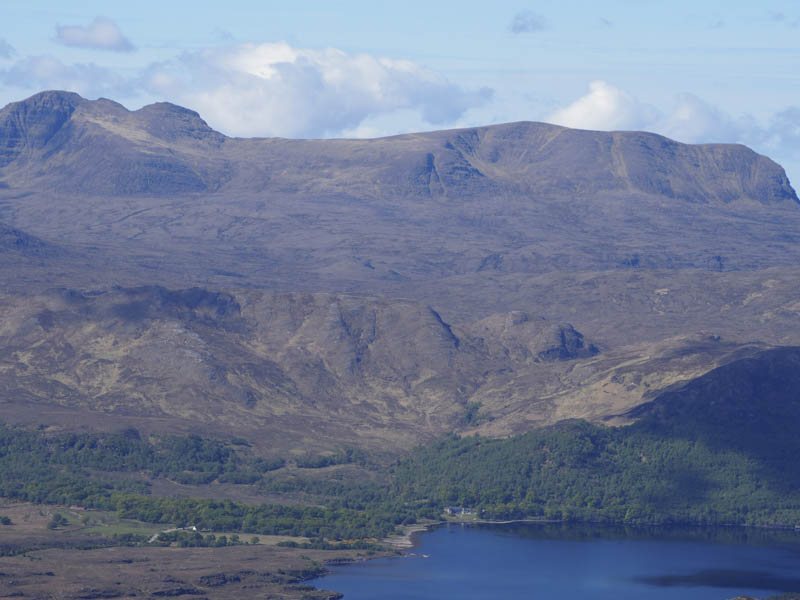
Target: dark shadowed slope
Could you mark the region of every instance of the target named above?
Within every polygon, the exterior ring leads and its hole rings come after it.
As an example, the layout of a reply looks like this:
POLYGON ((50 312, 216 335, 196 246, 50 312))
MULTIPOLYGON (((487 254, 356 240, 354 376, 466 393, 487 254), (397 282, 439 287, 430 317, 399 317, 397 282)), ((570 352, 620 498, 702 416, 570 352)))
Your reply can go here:
POLYGON ((637 407, 630 412, 630 416, 643 419, 638 425, 667 431, 673 435, 681 435, 732 448, 750 448, 766 455, 780 454, 795 446, 786 444, 787 438, 797 440, 796 432, 788 424, 800 422, 800 347, 782 347, 761 352, 749 357, 733 361, 673 390, 665 392, 652 401, 637 407))
POLYGON ((797 468, 797 457, 800 450, 800 438, 797 434, 797 425, 800 421, 800 347, 781 347, 760 352, 748 357, 735 360, 683 385, 659 395, 656 399, 633 409, 628 415, 639 420, 634 426, 635 430, 703 444, 717 453, 741 453, 757 463, 761 478, 776 490, 800 490, 800 473, 797 468))

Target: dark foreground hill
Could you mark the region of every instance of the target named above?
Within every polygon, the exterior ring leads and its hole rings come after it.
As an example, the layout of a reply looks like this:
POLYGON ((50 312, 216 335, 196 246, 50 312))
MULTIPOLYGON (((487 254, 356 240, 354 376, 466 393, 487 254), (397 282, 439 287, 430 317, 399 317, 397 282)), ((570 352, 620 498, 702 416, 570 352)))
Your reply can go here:
POLYGON ((800 348, 792 347, 770 350, 732 362, 671 391, 660 394, 654 401, 635 410, 640 420, 626 427, 604 428, 573 420, 506 440, 454 437, 420 451, 396 469, 395 494, 412 499, 424 497, 446 504, 477 507, 496 517, 546 516, 552 518, 660 523, 795 525, 800 517, 800 477, 796 462, 800 444, 795 432, 800 412, 797 389, 800 384, 800 348))
POLYGON ((794 458, 800 450, 794 427, 800 420, 800 348, 790 347, 773 349, 734 361, 680 387, 663 393, 652 401, 639 406, 630 412, 630 416, 640 420, 636 427, 658 431, 664 434, 703 442, 724 452, 729 450, 746 451, 754 458, 771 464, 776 470, 770 475, 778 480, 800 487, 800 475, 793 466, 794 458))

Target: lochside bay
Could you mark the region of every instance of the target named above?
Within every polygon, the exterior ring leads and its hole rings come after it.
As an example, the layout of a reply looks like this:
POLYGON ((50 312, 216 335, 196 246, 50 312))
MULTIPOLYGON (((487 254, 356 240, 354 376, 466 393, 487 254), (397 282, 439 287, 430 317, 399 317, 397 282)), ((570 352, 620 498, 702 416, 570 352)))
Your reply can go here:
POLYGON ((795 532, 742 528, 685 529, 681 528, 631 528, 595 525, 518 523, 512 524, 446 524, 416 538, 417 547, 403 558, 386 558, 335 568, 331 575, 312 583, 344 593, 344 600, 421 600, 449 598, 464 600, 486 600, 498 598, 629 600, 722 600, 742 595, 760 598, 800 591, 800 534, 795 532))

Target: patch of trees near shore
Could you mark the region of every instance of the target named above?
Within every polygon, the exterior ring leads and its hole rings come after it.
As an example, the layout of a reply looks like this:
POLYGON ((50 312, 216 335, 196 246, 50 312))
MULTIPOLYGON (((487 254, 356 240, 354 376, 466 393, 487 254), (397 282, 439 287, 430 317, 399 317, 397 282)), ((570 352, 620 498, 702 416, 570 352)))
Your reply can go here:
POLYGON ((393 497, 411 502, 423 499, 436 506, 458 505, 476 508, 484 518, 507 519, 527 517, 640 524, 741 524, 791 527, 800 522, 800 466, 797 461, 800 443, 786 425, 787 435, 772 432, 744 437, 720 427, 718 432, 698 429, 698 425, 677 429, 653 420, 644 420, 630 427, 612 428, 575 421, 504 440, 452 436, 419 450, 395 468, 391 493, 393 497))
POLYGON ((187 498, 156 498, 150 496, 147 484, 142 480, 113 477, 118 472, 143 472, 185 483, 205 484, 211 481, 249 483, 259 482, 267 473, 285 465, 281 459, 266 459, 249 455, 219 441, 192 436, 174 436, 155 441, 145 441, 135 432, 129 431, 118 434, 54 434, 0 426, 0 496, 43 504, 75 504, 90 508, 116 511, 122 517, 153 523, 165 523, 211 530, 335 539, 381 538, 392 532, 397 524, 416 516, 394 506, 384 506, 374 498, 385 498, 385 488, 370 489, 368 508, 362 500, 352 502, 359 508, 350 508, 347 503, 328 496, 325 507, 270 504, 252 505, 230 501, 187 498))

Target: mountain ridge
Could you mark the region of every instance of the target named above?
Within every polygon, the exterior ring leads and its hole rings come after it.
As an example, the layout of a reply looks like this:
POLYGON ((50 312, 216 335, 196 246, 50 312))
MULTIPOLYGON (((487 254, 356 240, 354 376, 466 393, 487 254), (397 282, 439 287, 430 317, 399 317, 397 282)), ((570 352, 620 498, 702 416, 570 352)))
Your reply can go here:
MULTIPOLYGON (((180 282, 175 285, 236 286, 410 296, 447 315, 453 289, 467 289, 476 307, 495 294, 493 278, 511 279, 515 288, 541 274, 619 271, 746 271, 800 265, 800 207, 781 167, 739 145, 686 146, 652 134, 579 131, 546 124, 521 123, 365 140, 232 139, 213 132, 195 112, 161 103, 132 112, 109 100, 88 101, 69 94, 45 93, 0 110, 0 147, 18 157, 0 168, 0 220, 31 236, 84 254, 80 269, 74 260, 56 267, 53 261, 32 266, 31 275, 42 287, 180 282), (16 114, 26 114, 42 130, 41 143, 27 142, 16 114), (44 101, 64 108, 60 116, 41 112, 44 101)), ((527 304, 500 299, 500 310, 483 311, 479 319, 494 312, 529 311, 527 304)))
POLYGON ((761 203, 799 201, 781 166, 741 145, 727 144, 684 145, 655 134, 643 132, 602 132, 570 129, 545 123, 525 122, 402 135, 366 140, 290 140, 282 138, 229 138, 212 130, 196 112, 168 103, 151 104, 133 112, 106 98, 90 102, 73 93, 48 91, 0 109, 0 166, 7 171, 16 163, 30 161, 39 150, 43 159, 60 159, 73 168, 91 158, 111 170, 95 189, 86 183, 85 170, 79 180, 62 169, 48 175, 32 174, 24 168, 10 180, 42 179, 61 189, 114 194, 211 192, 233 184, 255 185, 278 192, 300 185, 297 181, 303 174, 342 191, 330 172, 344 169, 349 187, 377 186, 378 194, 412 193, 434 197, 487 191, 547 194, 634 191, 684 200, 728 203, 743 197, 761 203), (128 163, 125 171, 107 157, 91 150, 97 146, 116 152, 128 163), (390 150, 401 155, 386 169, 374 163, 390 150), (254 168, 253 163, 272 166, 261 178, 241 174, 254 168), (557 166, 574 164, 576 151, 586 173, 569 172, 557 166), (719 173, 713 188, 699 182, 710 173, 719 173), (659 164, 671 159, 673 167, 659 164))

